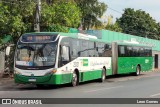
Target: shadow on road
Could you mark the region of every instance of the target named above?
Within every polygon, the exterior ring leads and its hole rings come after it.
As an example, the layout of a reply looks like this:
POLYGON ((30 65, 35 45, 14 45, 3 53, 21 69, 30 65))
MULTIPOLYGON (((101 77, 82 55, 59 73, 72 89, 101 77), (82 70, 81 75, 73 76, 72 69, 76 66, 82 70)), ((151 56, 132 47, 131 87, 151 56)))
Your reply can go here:
MULTIPOLYGON (((0 91, 22 91, 37 90, 48 90, 59 89, 63 88, 72 87, 70 84, 56 85, 48 85, 41 87, 37 87, 36 85, 32 84, 25 84, 27 85, 23 84, 15 84, 12 80, 12 83, 10 84, 5 85, 1 86, 0 87, 0 91)), ((105 83, 108 82, 110 83, 115 82, 116 79, 132 78, 136 78, 138 76, 134 76, 130 74, 123 74, 119 75, 115 75, 107 76, 106 79, 105 83)), ((79 83, 79 86, 76 87, 82 87, 80 86, 87 85, 93 83, 100 83, 100 81, 98 80, 92 80, 90 81, 79 83)), ((140 76, 147 75, 145 74, 141 74, 140 76)))

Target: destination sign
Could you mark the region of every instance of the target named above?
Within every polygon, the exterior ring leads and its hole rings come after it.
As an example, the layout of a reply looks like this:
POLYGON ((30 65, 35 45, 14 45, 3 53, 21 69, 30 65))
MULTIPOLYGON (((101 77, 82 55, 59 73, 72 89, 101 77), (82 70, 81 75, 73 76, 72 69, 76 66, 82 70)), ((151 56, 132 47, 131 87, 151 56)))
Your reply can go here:
POLYGON ((57 36, 55 35, 23 35, 21 41, 24 42, 46 42, 55 41, 55 40, 57 36))

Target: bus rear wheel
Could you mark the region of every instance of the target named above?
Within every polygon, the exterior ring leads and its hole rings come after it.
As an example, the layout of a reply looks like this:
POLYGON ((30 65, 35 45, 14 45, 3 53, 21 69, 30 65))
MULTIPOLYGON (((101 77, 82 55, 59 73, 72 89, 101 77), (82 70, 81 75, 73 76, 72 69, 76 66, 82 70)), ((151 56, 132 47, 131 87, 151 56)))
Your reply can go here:
POLYGON ((141 70, 140 72, 140 66, 137 66, 136 69, 136 73, 135 74, 136 76, 140 75, 141 70))
POLYGON ((100 82, 104 82, 106 78, 106 70, 104 69, 102 69, 102 73, 101 77, 100 82))
POLYGON ((78 80, 78 76, 76 72, 73 72, 71 85, 74 87, 77 86, 79 81, 78 80))

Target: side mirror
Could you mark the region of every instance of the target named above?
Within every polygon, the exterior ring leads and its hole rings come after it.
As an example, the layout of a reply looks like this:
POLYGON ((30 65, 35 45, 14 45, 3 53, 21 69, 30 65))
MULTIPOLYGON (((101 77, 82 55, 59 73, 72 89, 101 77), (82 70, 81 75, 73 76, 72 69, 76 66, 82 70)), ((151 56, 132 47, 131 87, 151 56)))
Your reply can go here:
POLYGON ((9 56, 10 54, 11 47, 9 46, 7 46, 6 51, 6 55, 9 56))

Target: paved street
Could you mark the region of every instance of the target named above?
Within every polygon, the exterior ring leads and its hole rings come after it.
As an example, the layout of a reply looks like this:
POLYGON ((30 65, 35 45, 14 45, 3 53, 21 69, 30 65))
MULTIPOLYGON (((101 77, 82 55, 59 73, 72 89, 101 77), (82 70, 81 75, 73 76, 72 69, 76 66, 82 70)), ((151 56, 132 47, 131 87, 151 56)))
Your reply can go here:
MULTIPOLYGON (((38 89, 36 86, 32 85, 26 85, 16 84, 12 81, 8 81, 8 83, 2 84, 0 86, 0 97, 3 98, 160 98, 160 72, 146 72, 144 73, 143 73, 139 76, 124 75, 114 76, 108 77, 104 83, 99 83, 98 81, 94 81, 82 83, 79 86, 75 87, 70 87, 69 85, 55 86, 44 89, 38 89)), ((117 105, 117 107, 119 106, 121 105, 117 105)), ((158 105, 154 105, 156 106, 158 107, 158 105)), ((56 105, 59 106, 61 105, 56 105)), ((140 107, 142 106, 141 104, 140 107)))

